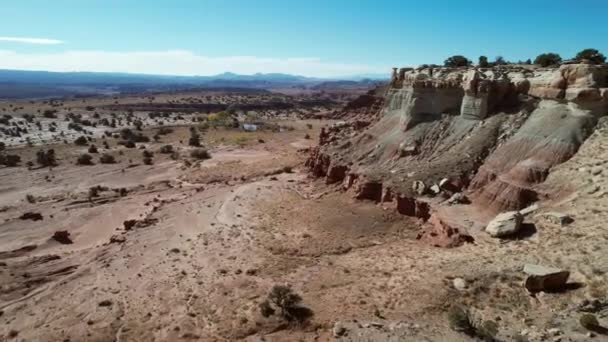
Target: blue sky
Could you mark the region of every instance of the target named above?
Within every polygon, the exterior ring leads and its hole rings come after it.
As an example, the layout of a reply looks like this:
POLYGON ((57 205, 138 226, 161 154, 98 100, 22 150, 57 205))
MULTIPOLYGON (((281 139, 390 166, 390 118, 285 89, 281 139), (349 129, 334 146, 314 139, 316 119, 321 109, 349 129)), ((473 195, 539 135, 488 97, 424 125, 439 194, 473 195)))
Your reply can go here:
POLYGON ((136 0, 0 0, 0 68, 9 68, 66 71, 110 71, 170 74, 212 74, 230 71, 241 73, 268 72, 282 72, 312 76, 333 76, 353 74, 389 72, 390 67, 442 62, 448 56, 460 53, 472 59, 484 54, 491 58, 500 55, 509 60, 532 58, 542 52, 557 52, 567 59, 583 48, 596 47, 608 55, 608 0, 542 0, 476 1, 428 0, 420 1, 344 0, 270 1, 260 0, 136 0), (28 41, 21 38, 33 38, 59 41, 28 41))

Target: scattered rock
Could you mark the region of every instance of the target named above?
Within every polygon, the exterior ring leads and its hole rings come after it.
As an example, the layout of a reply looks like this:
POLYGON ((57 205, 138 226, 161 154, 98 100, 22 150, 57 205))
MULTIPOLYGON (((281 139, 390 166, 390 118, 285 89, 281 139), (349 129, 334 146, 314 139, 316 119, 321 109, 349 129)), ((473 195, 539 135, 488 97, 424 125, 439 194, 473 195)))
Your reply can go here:
POLYGON ((120 235, 112 235, 110 239, 110 243, 123 243, 127 240, 126 239, 124 236, 120 235))
POLYGON ((542 214, 542 217, 546 218, 549 222, 563 226, 571 223, 575 220, 572 217, 567 214, 559 212, 547 212, 542 214))
POLYGON ((512 211, 498 214, 487 226, 485 230, 490 236, 499 238, 508 236, 513 234, 519 231, 521 227, 523 220, 523 216, 517 211, 512 211))
POLYGON ((524 285, 529 292, 534 293, 544 291, 546 292, 559 290, 564 288, 568 279, 570 273, 567 271, 555 268, 545 267, 540 265, 526 264, 523 270, 528 276, 525 281, 524 285))
POLYGON ((594 175, 598 175, 602 173, 603 172, 603 168, 598 166, 599 167, 595 167, 591 169, 591 174, 594 175))
POLYGON ((446 203, 450 205, 459 204, 466 204, 470 203, 470 202, 467 197, 467 196, 462 193, 454 193, 447 201, 446 199, 446 203))
POLYGON ((419 154, 419 152, 417 144, 408 142, 402 142, 399 146, 398 150, 399 154, 400 157, 411 156, 419 154))
POLYGON ((538 210, 539 209, 539 205, 535 203, 519 211, 521 215, 526 216, 538 210))
POLYGON ((103 300, 97 304, 101 307, 107 307, 112 305, 112 302, 109 300, 103 300))
POLYGON ((19 217, 19 219, 24 220, 32 220, 34 221, 43 220, 43 216, 39 213, 31 212, 26 212, 19 217))
POLYGON ((436 247, 451 248, 460 246, 466 243, 474 243, 474 238, 465 232, 460 231, 460 229, 451 226, 436 215, 434 214, 430 216, 427 224, 423 226, 422 231, 417 235, 416 239, 423 241, 431 245, 436 247))
POLYGON ((450 192, 455 192, 460 191, 461 186, 451 181, 447 178, 444 178, 440 180, 439 184, 438 184, 441 189, 450 192))
POLYGON ((340 322, 336 322, 334 325, 333 330, 332 329, 334 338, 338 338, 345 335, 347 330, 346 329, 340 322))
POLYGON ((72 244, 73 242, 71 238, 70 237, 70 233, 66 230, 62 231, 57 231, 53 234, 52 239, 62 244, 72 244))
POLYGON ((413 190, 416 194, 421 195, 425 194, 426 190, 427 190, 426 187, 425 183, 421 181, 414 181, 412 187, 413 190))
POLYGON ((430 191, 435 195, 439 194, 441 191, 441 189, 439 185, 435 184, 434 185, 430 187, 430 191))
POLYGON ((459 291, 463 291, 465 290, 467 286, 466 281, 462 278, 455 278, 453 281, 453 285, 455 289, 459 291))

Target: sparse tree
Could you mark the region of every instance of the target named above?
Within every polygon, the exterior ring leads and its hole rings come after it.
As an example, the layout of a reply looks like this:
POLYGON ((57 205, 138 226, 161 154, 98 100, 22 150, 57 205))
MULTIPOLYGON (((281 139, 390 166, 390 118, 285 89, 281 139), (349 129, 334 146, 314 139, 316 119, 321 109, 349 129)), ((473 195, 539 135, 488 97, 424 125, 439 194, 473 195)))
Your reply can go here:
POLYGON ((500 56, 496 56, 498 57, 495 57, 495 61, 494 64, 497 65, 504 65, 509 64, 505 61, 504 57, 500 56))
POLYGON ((196 149, 192 151, 191 151, 190 155, 191 157, 199 160, 210 159, 211 157, 209 153, 206 149, 196 149))
POLYGON ((575 60, 579 61, 580 62, 584 60, 587 60, 595 64, 600 64, 605 63, 606 59, 606 57, 596 49, 589 48, 581 51, 576 54, 575 60))
POLYGON ((115 158, 111 155, 107 154, 102 154, 100 157, 100 163, 105 164, 112 164, 116 163, 116 162, 115 158))
POLYGON ((88 141, 86 137, 84 136, 79 136, 74 142, 75 144, 79 146, 83 146, 87 145, 88 141))
POLYGON ((21 162, 21 158, 19 155, 5 154, 0 154, 0 165, 4 165, 8 167, 15 167, 21 162))
POLYGON ((199 147, 201 146, 200 141, 200 136, 192 126, 190 130, 191 135, 188 143, 190 146, 199 147))
POLYGON ((38 164, 44 167, 50 167, 57 166, 57 160, 56 162, 55 151, 52 149, 46 150, 48 151, 41 150, 36 153, 36 160, 38 164))
POLYGON ((489 66, 488 59, 486 56, 480 56, 479 59, 479 64, 478 62, 479 67, 485 68, 489 66))
POLYGON ((305 321, 314 314, 311 310, 301 305, 302 297, 293 291, 290 286, 276 285, 272 287, 272 288, 266 300, 259 304, 260 312, 265 318, 275 314, 277 308, 280 312, 280 316, 284 319, 290 322, 295 321, 301 323, 305 321))
POLYGON ((465 57, 461 55, 455 55, 448 58, 444 61, 444 66, 449 67, 460 67, 469 66, 472 62, 465 57))
POLYGON ((173 146, 171 145, 162 145, 160 149, 160 153, 165 154, 169 154, 173 153, 173 146))
POLYGON ((534 63, 543 67, 549 67, 547 66, 557 65, 561 63, 562 59, 560 55, 555 53, 544 53, 539 55, 535 58, 534 63))
POLYGON ((92 156, 90 154, 84 153, 86 154, 81 154, 77 159, 76 165, 94 165, 92 156))

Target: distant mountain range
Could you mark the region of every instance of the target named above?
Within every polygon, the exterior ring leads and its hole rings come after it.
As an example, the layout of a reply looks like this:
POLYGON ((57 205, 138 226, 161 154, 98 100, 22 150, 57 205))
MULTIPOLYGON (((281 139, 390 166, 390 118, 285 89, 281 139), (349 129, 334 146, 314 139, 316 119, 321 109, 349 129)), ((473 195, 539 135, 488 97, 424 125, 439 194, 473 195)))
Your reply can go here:
POLYGON ((336 78, 318 78, 287 74, 275 73, 244 75, 227 72, 212 76, 183 76, 90 72, 56 72, 40 71, 6 70, 0 69, 0 98, 15 98, 50 97, 76 95, 111 94, 129 92, 156 91, 202 87, 219 87, 262 88, 266 89, 290 87, 312 87, 329 82, 338 82, 345 81, 364 82, 387 79, 388 75, 373 74, 348 76, 336 78))

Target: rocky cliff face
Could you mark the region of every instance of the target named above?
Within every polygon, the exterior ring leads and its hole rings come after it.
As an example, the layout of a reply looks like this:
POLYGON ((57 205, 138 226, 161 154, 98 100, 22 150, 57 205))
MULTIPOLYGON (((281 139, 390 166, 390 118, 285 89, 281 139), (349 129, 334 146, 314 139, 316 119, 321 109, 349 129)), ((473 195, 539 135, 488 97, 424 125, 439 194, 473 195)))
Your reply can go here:
MULTIPOLYGON (((318 177, 327 177, 328 183, 344 182, 344 188, 355 192, 356 197, 392 203, 405 213, 416 213, 416 202, 426 202, 432 208, 423 220, 430 218, 445 199, 457 192, 464 192, 478 210, 492 214, 523 207, 552 195, 544 189, 540 191, 538 185, 544 181, 554 166, 570 159, 593 130, 599 117, 608 114, 608 65, 569 64, 556 68, 538 68, 531 66, 505 66, 488 69, 468 68, 426 68, 394 70, 379 119, 363 130, 351 122, 330 129, 323 140, 324 145, 315 150, 307 163, 318 177), (408 202, 412 208, 403 208, 408 202)), ((438 218, 430 221, 445 222, 438 218)))

